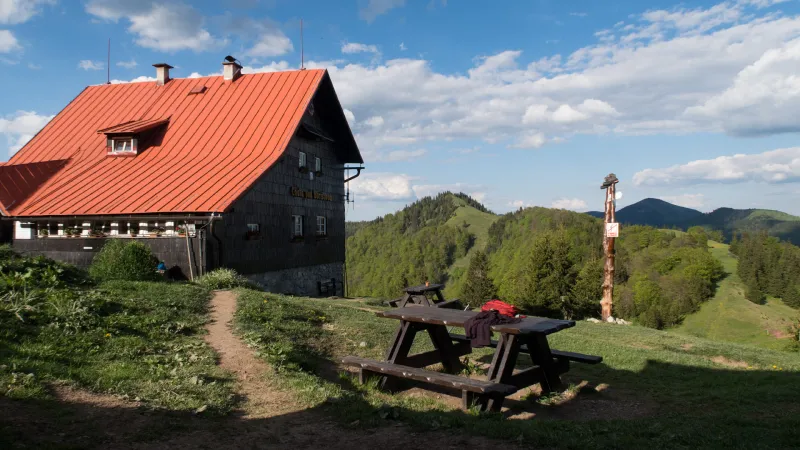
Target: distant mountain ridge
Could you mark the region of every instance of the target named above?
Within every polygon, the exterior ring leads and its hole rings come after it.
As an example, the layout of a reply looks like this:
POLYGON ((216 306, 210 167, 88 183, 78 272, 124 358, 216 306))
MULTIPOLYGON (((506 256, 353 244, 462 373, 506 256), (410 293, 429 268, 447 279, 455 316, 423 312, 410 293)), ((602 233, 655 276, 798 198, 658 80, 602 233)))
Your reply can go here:
MULTIPOLYGON (((686 229, 693 226, 701 226, 722 231, 728 239, 736 232, 765 230, 771 235, 791 242, 796 245, 800 245, 800 218, 780 211, 761 209, 747 209, 719 208, 709 213, 705 213, 689 208, 678 206, 662 200, 653 198, 648 198, 620 209, 615 213, 618 223, 633 225, 648 225, 656 227, 676 227, 686 229)), ((596 211, 586 213, 592 216, 602 218, 604 213, 596 211)))

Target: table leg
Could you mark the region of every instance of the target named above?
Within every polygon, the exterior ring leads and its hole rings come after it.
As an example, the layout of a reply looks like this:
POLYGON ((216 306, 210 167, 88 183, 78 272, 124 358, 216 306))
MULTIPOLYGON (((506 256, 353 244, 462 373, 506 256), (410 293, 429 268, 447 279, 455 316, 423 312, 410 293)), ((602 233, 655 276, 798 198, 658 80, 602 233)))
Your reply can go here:
POLYGON ((445 325, 428 325, 427 329, 434 347, 438 351, 441 358, 441 362, 446 372, 452 374, 460 372, 463 368, 463 365, 460 361, 455 351, 455 347, 445 325))
POLYGON ((560 373, 552 355, 546 335, 542 334, 534 334, 526 337, 527 345, 530 356, 533 363, 542 369, 541 374, 540 383, 543 394, 562 390, 563 386, 560 379, 560 373))
MULTIPOLYGON (((515 368, 520 349, 520 340, 516 335, 502 334, 494 355, 488 374, 488 379, 493 382, 509 384, 515 368)), ((505 398, 493 398, 487 400, 483 409, 495 411, 500 411, 505 398)))
MULTIPOLYGON (((386 361, 395 364, 403 364, 412 346, 414 338, 418 330, 417 325, 411 322, 402 321, 396 333, 395 338, 387 353, 386 361)), ((379 387, 390 391, 395 389, 396 384, 396 380, 389 377, 383 377, 379 383, 379 387)))

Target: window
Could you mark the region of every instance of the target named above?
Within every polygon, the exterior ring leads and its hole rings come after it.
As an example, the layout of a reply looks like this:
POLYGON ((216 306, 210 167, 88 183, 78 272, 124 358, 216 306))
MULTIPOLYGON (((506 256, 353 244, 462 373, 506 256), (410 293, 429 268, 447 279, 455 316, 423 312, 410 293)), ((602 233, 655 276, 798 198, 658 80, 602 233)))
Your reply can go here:
POLYGON ((254 223, 248 223, 247 225, 247 229, 246 238, 250 240, 254 240, 259 238, 260 236, 260 224, 254 223))
POLYGON ((327 234, 327 224, 326 217, 322 216, 317 216, 317 235, 320 236, 326 236, 327 234))
POLYGON ((292 230, 292 236, 295 238, 303 236, 303 216, 299 215, 293 215, 292 218, 293 227, 292 230))
POLYGON ((306 157, 306 153, 304 152, 299 152, 299 166, 300 168, 304 168, 307 167, 306 157))
POLYGON ((112 151, 116 153, 117 152, 129 152, 133 151, 133 138, 116 138, 112 140, 113 144, 112 151))
POLYGON ((319 157, 315 157, 315 172, 321 172, 321 160, 319 157))

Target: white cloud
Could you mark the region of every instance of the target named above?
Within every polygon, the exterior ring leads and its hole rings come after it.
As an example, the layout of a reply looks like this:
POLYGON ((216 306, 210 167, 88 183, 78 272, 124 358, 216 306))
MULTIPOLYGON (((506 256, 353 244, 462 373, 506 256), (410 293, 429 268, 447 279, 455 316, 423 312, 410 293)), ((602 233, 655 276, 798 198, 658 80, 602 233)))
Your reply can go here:
POLYGON ((21 48, 16 38, 11 31, 7 30, 0 30, 0 53, 10 53, 13 51, 19 50, 21 48))
POLYGON ((149 82, 156 81, 156 77, 144 76, 140 76, 130 80, 123 80, 113 79, 109 82, 112 84, 133 83, 142 82, 149 82))
POLYGON ((524 134, 526 135, 521 136, 519 140, 510 147, 514 148, 529 149, 534 149, 542 147, 547 141, 547 139, 543 133, 537 132, 539 133, 524 134))
POLYGON ((404 42, 401 42, 399 46, 399 49, 402 51, 406 51, 407 49, 406 44, 405 46, 404 42))
POLYGON ((666 185, 708 183, 734 183, 755 181, 757 182, 778 183, 800 181, 800 147, 794 147, 769 151, 757 154, 739 154, 731 156, 722 156, 714 159, 692 161, 686 164, 659 169, 646 169, 634 174, 633 181, 635 185, 648 185, 653 186, 666 185))
POLYGON ((405 0, 367 0, 367 5, 359 10, 359 14, 361 18, 371 24, 377 17, 386 13, 392 9, 403 6, 405 4, 405 0))
POLYGON ((563 209, 578 211, 586 210, 588 208, 588 204, 583 200, 575 198, 562 198, 552 202, 551 206, 552 208, 563 209))
POLYGON ((125 18, 130 24, 127 30, 136 36, 135 42, 140 46, 156 50, 171 52, 181 50, 206 51, 221 47, 227 41, 213 36, 204 26, 204 17, 193 7, 182 2, 166 0, 159 2, 120 0, 90 0, 86 6, 86 12, 101 19, 117 22, 125 18))
POLYGON ((483 192, 483 187, 478 185, 463 183, 453 183, 451 184, 438 184, 416 185, 413 188, 417 198, 422 198, 428 196, 434 196, 443 192, 464 193, 479 201, 484 201, 487 193, 483 192))
POLYGON ((348 109, 344 108, 344 114, 347 121, 351 128, 353 126, 356 120, 354 113, 348 109))
POLYGON ((342 44, 341 52, 345 54, 364 53, 371 53, 375 54, 379 53, 377 46, 373 45, 369 45, 358 43, 347 42, 342 44))
POLYGON ((676 205, 685 207, 690 208, 702 208, 704 205, 704 194, 683 194, 681 195, 667 196, 663 196, 659 197, 660 199, 676 205))
POLYGON ((568 14, 571 16, 580 17, 582 18, 588 16, 588 14, 584 12, 572 12, 568 14))
POLYGON ((378 173, 365 173, 351 182, 351 190, 357 199, 369 201, 408 201, 416 198, 412 185, 412 178, 404 174, 378 173))
POLYGON ((81 60, 78 64, 78 68, 85 70, 105 70, 105 63, 99 61, 85 60, 81 60))
POLYGON ((454 149, 450 150, 451 153, 455 153, 463 155, 473 154, 478 152, 480 151, 480 147, 475 146, 477 147, 468 148, 464 148, 454 149))
POLYGON ((508 201, 508 206, 514 208, 512 209, 526 208, 534 206, 533 204, 522 200, 514 200, 509 202, 508 201))
POLYGON ((373 116, 364 121, 364 124, 370 127, 377 128, 375 127, 380 127, 384 124, 384 120, 382 116, 373 116))
POLYGON ((293 43, 284 33, 280 28, 279 24, 267 18, 257 19, 249 17, 238 17, 227 15, 224 21, 224 26, 227 31, 232 34, 238 36, 247 41, 253 41, 252 46, 244 51, 244 55, 253 58, 261 58, 278 56, 286 54, 294 50, 293 43))
POLYGON ((56 0, 0 0, 0 24, 17 24, 26 22, 35 15, 40 14, 42 5, 52 5, 56 3, 56 0))
POLYGON ((8 148, 8 155, 11 156, 21 148, 40 130, 55 116, 50 116, 40 115, 35 112, 29 111, 17 111, 15 114, 0 118, 0 133, 6 137, 8 148))
POLYGON ((133 59, 129 61, 120 61, 116 63, 117 66, 122 67, 128 69, 132 69, 138 66, 138 63, 134 60, 133 59))

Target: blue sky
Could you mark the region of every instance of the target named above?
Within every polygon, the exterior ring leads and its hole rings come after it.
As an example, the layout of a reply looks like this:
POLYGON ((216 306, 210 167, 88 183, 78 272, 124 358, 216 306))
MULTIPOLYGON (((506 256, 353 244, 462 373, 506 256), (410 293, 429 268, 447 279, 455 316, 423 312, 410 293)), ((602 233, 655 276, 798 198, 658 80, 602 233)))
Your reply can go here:
POLYGON ((171 63, 174 77, 216 74, 225 55, 234 54, 250 72, 295 69, 300 63, 300 18, 304 24, 306 66, 328 68, 366 160, 367 171, 351 185, 357 201, 348 218, 368 219, 391 212, 420 197, 444 190, 468 192, 499 213, 534 204, 582 211, 602 208, 603 196, 599 186, 607 172, 615 172, 620 178, 618 207, 652 196, 708 212, 720 206, 773 208, 800 215, 800 146, 796 146, 800 121, 800 3, 796 1, 750 0, 667 2, 536 1, 470 2, 454 0, 351 0, 337 2, 272 0, 179 1, 97 0, 0 0, 0 158, 7 159, 87 85, 106 82, 106 39, 112 38, 111 79, 118 83, 152 79, 156 62, 171 63))

